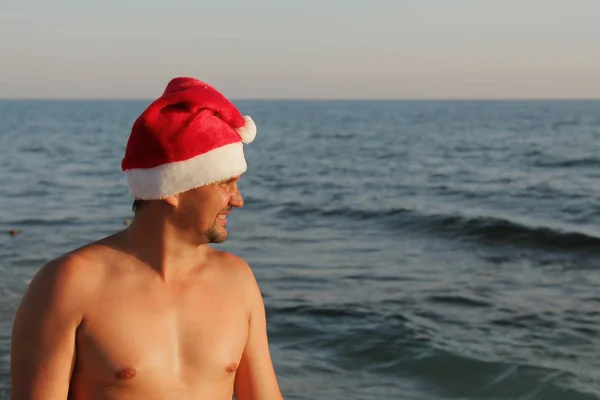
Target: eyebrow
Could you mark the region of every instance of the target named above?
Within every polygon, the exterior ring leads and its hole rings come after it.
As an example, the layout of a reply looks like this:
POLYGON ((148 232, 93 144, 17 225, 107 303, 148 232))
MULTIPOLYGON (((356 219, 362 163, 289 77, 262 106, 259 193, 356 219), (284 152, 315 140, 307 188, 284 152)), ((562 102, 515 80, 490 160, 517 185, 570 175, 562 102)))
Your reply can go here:
POLYGON ((238 179, 240 178, 238 177, 231 177, 233 178, 226 179, 219 182, 218 182, 219 184, 224 183, 229 183, 238 179))

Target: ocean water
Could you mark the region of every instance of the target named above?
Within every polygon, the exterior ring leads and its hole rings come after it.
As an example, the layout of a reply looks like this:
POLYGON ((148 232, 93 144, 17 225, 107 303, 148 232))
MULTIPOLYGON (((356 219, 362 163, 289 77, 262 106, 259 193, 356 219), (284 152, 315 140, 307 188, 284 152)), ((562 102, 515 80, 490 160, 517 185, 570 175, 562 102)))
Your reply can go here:
MULTIPOLYGON (((503 102, 499 101, 238 101, 239 108, 254 117, 260 129, 256 141, 246 148, 250 168, 240 184, 247 205, 230 216, 230 239, 217 247, 239 254, 252 265, 265 298, 271 347, 280 385, 287 400, 439 399, 600 400, 600 101, 503 102)), ((131 215, 131 203, 119 165, 131 123, 146 106, 147 101, 0 101, 0 399, 9 399, 9 356, 12 316, 31 277, 48 260, 75 247, 117 231, 131 215)))

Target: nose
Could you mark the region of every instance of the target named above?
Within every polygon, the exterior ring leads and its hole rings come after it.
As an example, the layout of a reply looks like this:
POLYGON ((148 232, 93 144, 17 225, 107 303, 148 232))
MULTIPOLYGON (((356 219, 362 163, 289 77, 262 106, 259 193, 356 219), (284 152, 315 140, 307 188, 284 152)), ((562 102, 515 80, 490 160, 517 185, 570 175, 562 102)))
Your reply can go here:
POLYGON ((244 200, 238 188, 236 187, 235 191, 230 198, 229 203, 232 207, 240 208, 244 206, 244 200))

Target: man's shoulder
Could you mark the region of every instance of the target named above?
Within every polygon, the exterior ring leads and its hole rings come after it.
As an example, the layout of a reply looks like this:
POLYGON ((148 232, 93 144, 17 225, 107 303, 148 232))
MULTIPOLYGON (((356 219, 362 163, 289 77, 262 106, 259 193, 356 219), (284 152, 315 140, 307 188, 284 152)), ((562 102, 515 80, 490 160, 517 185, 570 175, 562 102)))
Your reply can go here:
POLYGON ((61 255, 47 262, 42 268, 52 273, 58 274, 65 278, 69 277, 73 278, 80 277, 87 275, 94 270, 97 270, 102 263, 103 257, 102 247, 95 243, 91 243, 61 255))
POLYGON ((86 311, 90 296, 93 291, 92 280, 90 280, 87 266, 89 262, 86 257, 75 251, 57 257, 44 264, 33 277, 22 297, 15 320, 15 324, 26 326, 35 325, 45 320, 49 324, 80 323, 86 311))
POLYGON ((49 261, 43 265, 35 275, 30 283, 29 290, 37 292, 40 296, 67 297, 74 299, 81 296, 92 288, 95 276, 97 277, 100 270, 100 260, 93 255, 98 252, 89 246, 85 246, 61 255, 49 261))
POLYGON ((238 269, 250 269, 249 265, 243 258, 232 253, 226 251, 218 250, 213 249, 213 255, 219 263, 226 267, 238 269))
POLYGON ((232 253, 224 251, 217 251, 216 249, 214 255, 218 261, 220 267, 229 277, 234 279, 245 286, 254 289, 257 285, 256 279, 253 271, 249 263, 242 258, 232 253))

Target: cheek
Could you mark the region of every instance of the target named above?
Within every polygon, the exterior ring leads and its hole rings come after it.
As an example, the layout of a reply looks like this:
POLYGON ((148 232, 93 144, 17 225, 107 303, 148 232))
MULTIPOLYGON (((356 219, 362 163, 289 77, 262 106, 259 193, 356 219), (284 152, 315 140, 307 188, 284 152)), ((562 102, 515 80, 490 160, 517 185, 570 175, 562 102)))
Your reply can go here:
POLYGON ((215 217, 214 207, 208 207, 206 202, 198 202, 197 204, 193 204, 187 207, 183 213, 180 216, 183 224, 187 224, 191 228, 201 228, 205 229, 210 228, 214 221, 215 217))
POLYGON ((225 191, 221 191, 218 193, 213 193, 209 196, 204 196, 201 198, 197 198, 188 203, 183 217, 189 224, 198 228, 207 229, 211 228, 214 224, 217 218, 217 214, 227 209, 230 196, 230 194, 225 191))
POLYGON ((207 220, 213 222, 216 218, 218 213, 222 212, 227 208, 228 202, 228 196, 223 195, 221 196, 216 196, 207 201, 200 205, 198 213, 200 217, 207 220))

